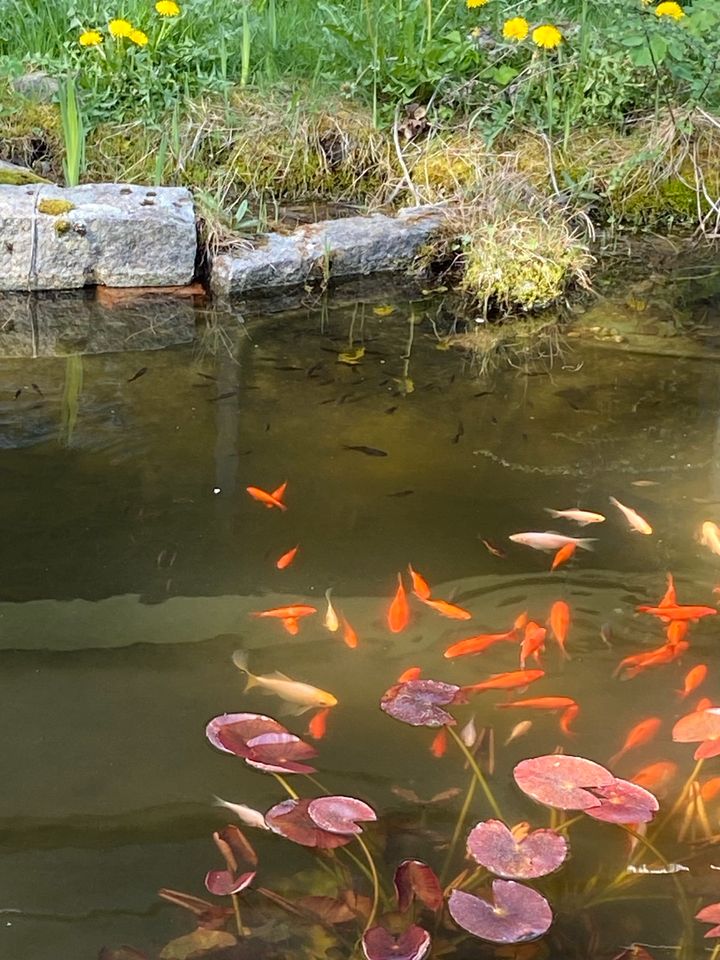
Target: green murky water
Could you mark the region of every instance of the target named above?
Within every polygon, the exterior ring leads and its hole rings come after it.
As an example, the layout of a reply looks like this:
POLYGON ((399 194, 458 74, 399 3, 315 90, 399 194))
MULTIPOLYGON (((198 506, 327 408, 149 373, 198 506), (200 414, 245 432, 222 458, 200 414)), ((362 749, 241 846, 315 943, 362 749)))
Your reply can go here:
MULTIPOLYGON (((233 649, 244 646, 256 673, 278 670, 331 691, 339 698, 316 762, 322 782, 333 792, 360 796, 374 806, 383 821, 376 845, 385 886, 402 857, 421 856, 440 869, 463 797, 421 808, 394 792, 397 787, 426 798, 469 781, 453 748, 440 760, 428 752, 434 731, 399 724, 378 710, 379 697, 406 667, 417 664, 427 676, 465 685, 517 667, 517 647, 504 643, 477 657, 446 661, 441 651, 462 636, 507 629, 522 609, 542 623, 553 600, 563 597, 574 611, 566 664, 550 642, 543 660, 546 675, 526 696, 569 695, 581 704, 574 740, 560 733, 557 715, 496 710, 504 695, 484 693, 456 713, 496 728, 494 790, 509 819, 548 825, 550 812, 523 799, 510 777, 517 760, 561 748, 607 763, 634 723, 653 714, 664 720, 659 736, 620 760, 613 772, 626 777, 652 761, 678 762, 677 790, 692 767, 692 746, 671 743, 672 723, 687 709, 674 694, 691 665, 708 663, 710 677, 694 696, 720 697, 718 627, 711 618, 690 629, 691 649, 681 660, 622 683, 611 675, 622 657, 663 643, 659 622, 633 613, 636 604, 660 599, 668 569, 675 573, 681 602, 712 603, 720 561, 693 540, 701 521, 720 518, 720 366, 715 360, 641 355, 576 339, 563 340, 553 363, 504 365, 481 380, 467 354, 438 349, 434 307, 399 304, 390 316, 376 316, 372 303, 229 321, 225 332, 161 351, 0 361, 1 594, 0 799, 0 956, 20 960, 95 957, 103 945, 131 944, 153 957, 169 939, 192 930, 191 915, 156 898, 160 886, 204 895, 203 874, 220 865, 210 834, 228 820, 211 802, 214 794, 264 810, 284 798, 276 781, 209 747, 202 732, 210 716, 248 709, 276 715, 279 701, 243 691, 244 680, 230 662, 233 649), (589 529, 597 548, 550 575, 547 555, 507 542, 517 530, 578 529, 547 517, 543 508, 579 506, 607 514, 608 522, 589 529), (470 609, 471 623, 447 620, 413 601, 410 627, 394 636, 384 622, 397 575, 410 562, 428 578, 435 594, 470 609), (292 638, 276 622, 252 620, 249 612, 292 602, 322 603, 327 587, 361 639, 353 651, 311 617, 292 638), (245 494, 249 483, 271 489, 287 479, 287 514, 264 509, 245 494), (607 501, 610 495, 630 504, 654 524, 653 537, 632 534, 607 501), (278 573, 273 561, 296 542, 302 546, 293 567, 278 573), (529 733, 503 748, 509 729, 523 718, 535 721, 529 733), (356 367, 337 363, 337 355, 363 343, 366 354, 356 367), (346 445, 380 447, 387 457, 366 456, 346 445), (481 537, 503 546, 505 559, 488 554, 481 537), (602 624, 611 626, 611 647, 599 637, 602 624)), ((597 823, 581 832, 572 862, 545 887, 564 931, 546 957, 612 956, 631 942, 674 945, 683 935, 671 876, 641 878, 630 899, 582 911, 578 892, 590 872, 615 876, 626 843, 620 827, 597 823)), ((668 830, 666 854, 692 866, 681 878, 692 909, 718 898, 712 847, 675 844, 668 830)), ((312 854, 275 836, 257 837, 263 886, 288 890, 288 878, 313 866, 312 854)), ((287 944, 246 943, 237 957, 287 956, 287 944)), ((720 830, 718 800, 707 804, 712 833, 720 830)), ((297 942, 292 955, 341 957, 349 952, 307 952, 297 942)), ((461 956, 498 956, 478 942, 461 956)), ((467 825, 489 815, 476 798, 467 825)), ((693 925, 695 955, 702 956, 702 925, 693 925)), ((283 720, 304 735, 308 716, 283 720)), ((701 780, 720 772, 718 760, 709 760, 701 780)), ((712 301, 702 323, 720 319, 712 301)))

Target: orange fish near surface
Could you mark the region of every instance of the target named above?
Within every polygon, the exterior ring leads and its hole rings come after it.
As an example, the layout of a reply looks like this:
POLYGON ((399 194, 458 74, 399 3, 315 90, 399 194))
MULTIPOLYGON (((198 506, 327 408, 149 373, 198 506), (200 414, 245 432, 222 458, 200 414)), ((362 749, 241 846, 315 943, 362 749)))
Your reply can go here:
POLYGON ((570 560, 574 555, 577 549, 577 543, 568 543, 557 551, 554 556, 550 569, 553 571, 570 560))
POLYGON ((644 653, 629 656, 623 659, 612 675, 617 676, 622 672, 626 673, 626 679, 630 679, 649 667, 670 663, 681 656, 687 651, 689 644, 683 640, 673 644, 666 644, 644 653))
POLYGON ((403 683, 413 681, 419 679, 421 676, 422 671, 420 667, 413 666, 402 672, 397 681, 399 683, 403 683))
POLYGON ((354 629, 344 615, 341 615, 341 621, 343 629, 343 640, 348 647, 352 649, 356 648, 358 645, 358 638, 354 629))
POLYGON ((570 727, 571 723, 576 719, 580 712, 580 708, 577 704, 566 708, 561 715, 560 720, 560 728, 563 733, 568 736, 574 736, 575 732, 570 727))
POLYGON ((614 764, 622 758, 625 754, 631 750, 646 744, 656 736, 660 728, 662 722, 659 717, 650 717, 638 723, 630 730, 622 747, 607 763, 614 764))
POLYGON ((400 572, 398 574, 398 586, 394 597, 388 610, 387 621, 389 629, 394 633, 398 633, 405 629, 409 622, 410 616, 410 611, 405 590, 400 572))
POLYGON ((666 633, 668 645, 673 646, 684 640, 689 628, 689 625, 687 621, 672 621, 668 624, 666 633))
POLYGON ((673 606, 677 604, 677 598, 673 574, 669 572, 667 574, 667 585, 665 593, 659 604, 660 607, 673 606))
POLYGON ((629 778, 632 782, 659 795, 665 794, 670 783, 677 773, 678 767, 676 763, 668 761, 660 761, 644 767, 638 771, 633 776, 629 778))
POLYGON ((280 570, 286 569, 293 561, 299 549, 299 545, 298 545, 284 553, 276 562, 276 567, 280 570))
POLYGON ((433 609, 441 615, 451 619, 463 620, 467 620, 471 619, 472 614, 468 611, 452 603, 442 600, 425 599, 420 597, 423 603, 433 609))
POLYGON ((521 670, 492 675, 488 680, 463 687, 463 691, 467 693, 475 693, 490 690, 507 690, 523 688, 545 676, 544 670, 521 670))
POLYGON ((330 708, 324 708, 315 714, 310 721, 307 732, 312 738, 317 740, 321 739, 325 736, 327 728, 327 719, 330 712, 330 708))
POLYGON ((521 643, 520 656, 520 666, 523 670, 527 660, 532 656, 538 664, 540 655, 544 650, 544 646, 547 630, 534 621, 530 620, 526 625, 523 639, 521 643))
POLYGON ((706 664, 701 664, 692 668, 685 676, 683 688, 679 693, 681 700, 685 698, 704 682, 707 676, 708 670, 706 664))
POLYGON ((408 564, 408 570, 411 578, 413 591, 418 598, 422 600, 428 600, 431 596, 431 590, 427 581, 408 564))
POLYGON ((570 613, 570 608, 566 602, 560 600, 553 603, 550 613, 549 622, 554 637, 564 657, 569 658, 566 649, 566 640, 571 618, 570 613))
POLYGON ((441 758, 446 753, 447 747, 447 732, 444 726, 442 727, 435 736, 431 744, 430 751, 434 757, 441 758))
POLYGON ((292 636, 299 634, 299 622, 297 618, 293 617, 289 617, 287 618, 282 618, 281 623, 286 632, 292 636))
POLYGON ((484 634, 471 637, 458 641, 446 649, 444 653, 445 658, 450 659, 461 656, 480 653, 499 642, 506 641, 514 641, 516 638, 515 630, 509 632, 493 634, 484 634))
POLYGON ((638 612, 647 613, 666 621, 689 621, 698 620, 704 617, 718 614, 716 609, 708 606, 698 605, 683 605, 676 604, 672 605, 653 607, 654 606, 641 605, 636 608, 638 612))
POLYGON ((281 497, 287 484, 283 484, 279 489, 270 493, 260 488, 252 486, 249 486, 245 489, 252 498, 270 508, 276 507, 282 511, 286 511, 287 507, 282 501, 281 497))
POLYGON ((531 698, 507 702, 495 705, 500 709, 515 708, 522 708, 553 711, 563 710, 579 705, 572 698, 559 696, 551 697, 545 697, 531 698))
POLYGON ((297 619, 316 613, 318 609, 313 606, 301 604, 289 605, 251 613, 251 616, 258 618, 297 619))

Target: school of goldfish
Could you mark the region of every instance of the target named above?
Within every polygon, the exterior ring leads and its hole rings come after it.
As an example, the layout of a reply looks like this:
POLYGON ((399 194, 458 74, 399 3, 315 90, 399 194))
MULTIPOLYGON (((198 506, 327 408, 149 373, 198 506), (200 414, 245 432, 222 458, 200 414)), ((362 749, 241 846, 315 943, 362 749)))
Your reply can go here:
MULTIPOLYGON (((495 632, 473 634, 453 642, 444 651, 445 660, 480 655, 500 643, 514 649, 517 667, 490 675, 460 688, 464 698, 492 692, 508 698, 495 704, 498 709, 529 714, 513 726, 504 745, 529 733, 533 726, 532 715, 555 714, 562 735, 572 737, 581 708, 574 698, 562 694, 524 695, 533 684, 548 679, 548 663, 559 667, 573 656, 568 644, 574 615, 566 600, 556 599, 544 615, 533 619, 526 610, 516 614, 512 623, 495 632), (549 640, 558 650, 552 657, 547 648, 549 640)), ((679 602, 672 574, 668 573, 664 595, 656 603, 637 605, 637 614, 656 618, 664 637, 661 645, 621 658, 612 675, 621 680, 631 680, 647 670, 676 662, 690 650, 690 625, 717 614, 716 606, 679 602)), ((471 621, 473 613, 448 599, 436 597, 427 579, 409 563, 406 572, 397 572, 396 586, 385 613, 386 628, 394 635, 407 630, 417 609, 428 609, 442 617, 458 621, 471 621)), ((235 665, 248 676, 247 689, 255 686, 284 700, 286 712, 300 713, 315 710, 306 732, 317 740, 326 735, 329 714, 338 701, 332 694, 278 673, 258 677, 249 672, 244 652, 235 651, 235 665)), ((569 562, 578 550, 591 551, 597 538, 575 537, 552 531, 531 531, 512 534, 508 539, 513 543, 552 554, 551 571, 569 562)), ((614 764, 657 737, 662 725, 661 717, 650 716, 633 726, 608 762, 614 764)), ((254 612, 253 617, 277 619, 289 634, 296 635, 304 618, 321 612, 313 605, 301 603, 254 612)), ((677 771, 676 764, 661 760, 637 771, 632 781, 662 796, 677 771)), ((336 609, 328 588, 322 625, 330 634, 340 634, 348 648, 357 648, 360 639, 340 608, 336 609)), ((545 509, 552 518, 586 527, 607 521, 603 514, 577 508, 545 509)), ((675 696, 683 702, 707 681, 709 667, 702 663, 689 667, 675 696)), ((611 496, 610 502, 634 533, 651 537, 654 528, 634 509, 611 496)), ((247 487, 248 495, 268 509, 288 510, 284 499, 288 486, 286 481, 270 493, 258 487, 247 487)), ((697 533, 698 543, 720 557, 720 529, 713 521, 705 521, 697 533)), ((714 777, 698 788, 696 802, 702 804, 720 791, 720 777, 714 777)), ((442 757, 447 747, 447 730, 441 727, 428 747, 433 757, 442 757)), ((295 544, 274 563, 278 570, 287 569, 296 559, 301 545, 295 544)), ((402 672, 396 682, 403 683, 421 678, 421 669, 413 665, 402 672)), ((505 552, 488 540, 481 540, 490 553, 503 559, 505 552)), ((694 708, 700 711, 714 705, 705 697, 694 708)), ((610 647, 608 626, 601 627, 602 640, 610 647)), ((477 738, 473 717, 461 736, 472 726, 473 740, 477 738)))

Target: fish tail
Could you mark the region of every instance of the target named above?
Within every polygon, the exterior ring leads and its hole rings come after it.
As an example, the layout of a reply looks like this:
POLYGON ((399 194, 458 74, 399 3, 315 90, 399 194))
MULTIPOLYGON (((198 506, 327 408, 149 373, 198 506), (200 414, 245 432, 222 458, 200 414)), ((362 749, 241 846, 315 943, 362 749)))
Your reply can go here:
POLYGON ((557 518, 561 517, 561 512, 557 510, 550 508, 545 508, 545 512, 548 512, 553 518, 557 518))
POLYGON ((251 688, 258 685, 257 678, 248 670, 248 656, 245 650, 238 649, 233 652, 232 661, 237 668, 246 674, 247 680, 245 689, 246 691, 251 688))
POLYGON ((579 538, 577 541, 577 546, 583 549, 590 551, 594 550, 593 545, 597 538, 579 538))
POLYGON ((226 808, 232 808, 232 804, 216 795, 213 795, 213 805, 216 806, 226 808))

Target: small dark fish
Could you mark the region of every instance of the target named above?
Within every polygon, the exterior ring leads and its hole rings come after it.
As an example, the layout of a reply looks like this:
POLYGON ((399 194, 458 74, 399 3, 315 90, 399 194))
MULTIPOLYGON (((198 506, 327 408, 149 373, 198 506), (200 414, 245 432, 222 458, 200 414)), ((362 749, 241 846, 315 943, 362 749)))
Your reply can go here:
POLYGON ((497 425, 498 421, 496 417, 494 416, 493 415, 490 419, 493 424, 497 425))
POLYGON ((280 366, 280 365, 275 367, 276 370, 285 372, 292 371, 300 371, 304 368, 296 365, 288 365, 280 366))
POLYGON ((309 378, 313 378, 317 372, 321 370, 323 366, 322 362, 318 361, 309 368, 306 372, 306 376, 309 378))
POLYGON ((452 437, 451 442, 454 444, 458 444, 460 440, 464 434, 464 427, 462 421, 459 421, 458 425, 458 429, 455 435, 452 437))
POLYGON ((271 424, 269 422, 265 424, 265 432, 269 432, 271 428, 271 424))
POLYGON ((197 371, 198 376, 211 381, 217 382, 217 378, 211 375, 209 375, 205 373, 197 371))
POLYGON ((144 367, 135 372, 127 381, 127 383, 131 383, 145 375, 148 371, 148 367, 144 367))
POLYGON ((527 433, 522 432, 521 436, 524 441, 528 441, 528 437, 527 433))
POLYGON ((476 399, 477 398, 494 394, 494 391, 487 390, 483 390, 473 395, 476 399))
POLYGON ((36 383, 32 383, 31 385, 33 389, 39 396, 44 398, 44 394, 40 388, 36 383))
POLYGON ((506 558, 506 553, 500 548, 494 544, 492 542, 481 537, 481 541, 488 551, 490 553, 494 556, 501 558, 506 558))
POLYGON ((343 445, 343 449, 359 452, 369 456, 378 457, 384 457, 388 456, 387 452, 380 449, 364 445, 343 445))
POLYGON ((407 490, 403 490, 387 494, 386 496, 391 497, 403 497, 414 494, 414 490, 410 489, 405 489, 407 490))
POLYGON ((457 796, 462 792, 460 788, 451 788, 435 795, 431 798, 426 800, 420 798, 416 792, 412 790, 398 786, 391 786, 391 792, 403 800, 423 806, 439 803, 452 799, 457 796))
POLYGON ((238 391, 237 390, 233 390, 221 394, 213 398, 209 398, 207 402, 215 402, 230 398, 231 397, 236 395, 238 391))
POLYGON ((18 399, 22 392, 23 388, 18 388, 15 392, 14 396, 14 400, 18 399))
POLYGON ((394 413, 398 408, 397 404, 388 408, 383 412, 388 415, 394 413))

